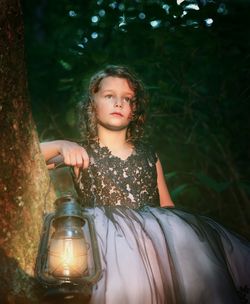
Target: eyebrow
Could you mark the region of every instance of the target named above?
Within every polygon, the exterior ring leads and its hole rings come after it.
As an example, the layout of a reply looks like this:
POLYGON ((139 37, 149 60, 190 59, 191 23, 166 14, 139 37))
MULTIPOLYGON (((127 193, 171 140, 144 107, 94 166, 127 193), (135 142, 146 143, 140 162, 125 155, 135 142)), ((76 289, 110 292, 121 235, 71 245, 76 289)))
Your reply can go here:
MULTIPOLYGON (((102 90, 103 93, 112 92, 112 93, 116 92, 112 89, 106 89, 102 90)), ((135 92, 130 93, 132 92, 124 92, 124 95, 132 95, 133 97, 134 93, 135 92)))

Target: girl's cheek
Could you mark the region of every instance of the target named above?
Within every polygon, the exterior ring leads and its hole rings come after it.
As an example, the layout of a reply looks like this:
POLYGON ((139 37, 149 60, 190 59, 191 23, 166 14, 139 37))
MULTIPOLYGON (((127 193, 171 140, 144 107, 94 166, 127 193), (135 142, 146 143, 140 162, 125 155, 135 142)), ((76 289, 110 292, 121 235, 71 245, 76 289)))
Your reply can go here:
POLYGON ((97 107, 95 113, 96 117, 98 117, 99 119, 99 117, 102 113, 101 109, 99 108, 101 107, 97 107))
POLYGON ((135 110, 135 105, 132 105, 130 108, 130 112, 128 116, 128 120, 132 120, 133 119, 133 115, 135 110))
POLYGON ((130 120, 132 120, 133 115, 133 111, 130 111, 130 112, 127 119, 130 120))

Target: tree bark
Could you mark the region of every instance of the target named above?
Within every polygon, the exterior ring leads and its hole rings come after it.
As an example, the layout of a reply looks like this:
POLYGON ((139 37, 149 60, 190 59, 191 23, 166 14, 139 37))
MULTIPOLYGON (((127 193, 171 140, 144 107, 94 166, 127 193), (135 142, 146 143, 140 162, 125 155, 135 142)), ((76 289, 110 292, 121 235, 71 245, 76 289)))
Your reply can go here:
POLYGON ((0 0, 0 122, 0 210, 0 299, 1 303, 39 303, 39 292, 34 279, 34 267, 40 236, 46 197, 48 208, 54 198, 53 194, 46 195, 49 189, 49 178, 44 160, 40 152, 38 137, 32 117, 31 111, 27 96, 26 68, 24 62, 24 38, 21 8, 18 0, 0 0))

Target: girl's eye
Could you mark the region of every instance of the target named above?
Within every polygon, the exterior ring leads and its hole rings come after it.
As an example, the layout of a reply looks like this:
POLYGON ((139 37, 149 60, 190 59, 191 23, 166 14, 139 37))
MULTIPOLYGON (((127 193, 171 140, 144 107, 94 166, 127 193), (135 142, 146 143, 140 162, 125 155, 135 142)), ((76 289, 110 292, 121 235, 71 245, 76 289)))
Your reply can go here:
POLYGON ((109 94, 104 97, 107 99, 112 99, 113 95, 109 94))
POLYGON ((125 97, 124 100, 125 101, 128 103, 130 103, 132 98, 128 97, 125 97))

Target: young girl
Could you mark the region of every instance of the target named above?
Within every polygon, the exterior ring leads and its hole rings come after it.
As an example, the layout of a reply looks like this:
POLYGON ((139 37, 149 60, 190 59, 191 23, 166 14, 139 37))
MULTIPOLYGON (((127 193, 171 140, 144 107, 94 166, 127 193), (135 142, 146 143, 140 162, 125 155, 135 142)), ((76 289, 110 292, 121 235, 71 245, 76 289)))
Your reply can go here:
POLYGON ((75 176, 75 186, 82 205, 89 208, 95 219, 95 223, 101 255, 103 272, 100 280, 93 289, 91 303, 123 304, 208 303, 239 303, 247 299, 247 292, 250 285, 250 244, 209 218, 194 215, 175 209, 165 182, 160 160, 152 149, 140 142, 145 119, 146 95, 141 81, 125 67, 109 66, 92 77, 86 97, 80 108, 81 122, 85 137, 81 146, 70 141, 55 141, 40 144, 46 161, 60 154, 67 165, 74 166, 75 176))

